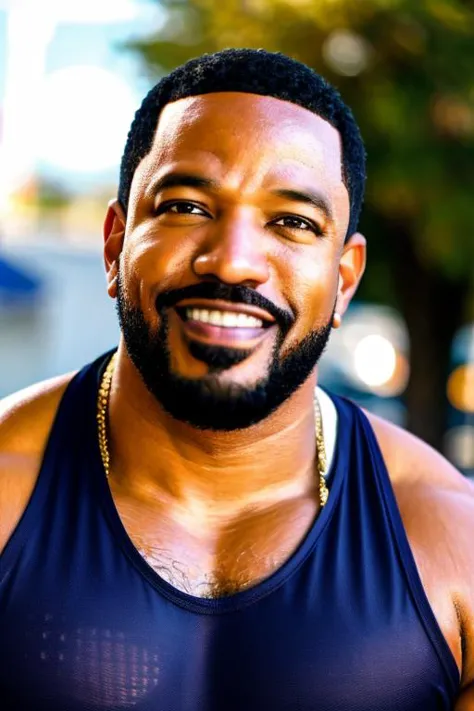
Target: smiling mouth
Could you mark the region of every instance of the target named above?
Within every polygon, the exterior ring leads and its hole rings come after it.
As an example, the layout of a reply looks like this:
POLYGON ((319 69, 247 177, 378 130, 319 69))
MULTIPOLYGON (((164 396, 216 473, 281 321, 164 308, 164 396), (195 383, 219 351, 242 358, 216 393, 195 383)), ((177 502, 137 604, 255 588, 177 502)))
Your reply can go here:
POLYGON ((251 348, 273 328, 276 323, 241 311, 211 308, 204 308, 200 306, 189 305, 191 306, 176 307, 176 311, 180 318, 187 336, 192 339, 196 338, 210 345, 237 348, 251 348))
POLYGON ((184 322, 194 322, 204 324, 208 324, 222 328, 255 329, 265 328, 271 325, 269 322, 245 313, 218 309, 210 309, 184 307, 176 309, 184 322))

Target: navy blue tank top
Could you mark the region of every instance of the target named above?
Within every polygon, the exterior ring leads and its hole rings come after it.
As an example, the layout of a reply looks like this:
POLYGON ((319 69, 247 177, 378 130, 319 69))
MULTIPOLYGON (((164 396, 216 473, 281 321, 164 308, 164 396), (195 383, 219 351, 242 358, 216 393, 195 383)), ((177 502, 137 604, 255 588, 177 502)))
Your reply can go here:
POLYGON ((107 355, 78 373, 66 390, 51 431, 38 481, 27 507, 0 560, 0 708, 21 711, 379 711, 445 711, 452 709, 460 679, 456 664, 429 605, 407 541, 382 456, 369 422, 359 408, 347 401, 333 396, 338 414, 338 434, 328 502, 291 558, 268 578, 251 588, 221 599, 203 599, 178 591, 150 568, 130 540, 117 513, 101 462, 96 429, 96 400, 98 383, 107 355))

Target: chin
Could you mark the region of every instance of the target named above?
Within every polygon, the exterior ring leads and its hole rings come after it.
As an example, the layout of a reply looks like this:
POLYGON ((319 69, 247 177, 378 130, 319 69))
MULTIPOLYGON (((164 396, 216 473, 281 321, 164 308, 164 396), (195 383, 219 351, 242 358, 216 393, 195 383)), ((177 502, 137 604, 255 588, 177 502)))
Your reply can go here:
POLYGON ((256 345, 248 343, 248 348, 234 347, 178 337, 180 331, 169 327, 168 319, 164 318, 157 332, 151 332, 140 310, 130 307, 122 298, 118 300, 119 319, 128 354, 147 388, 162 408, 176 420, 188 423, 197 428, 226 431, 246 428, 262 421, 276 410, 309 379, 327 342, 331 328, 330 323, 310 333, 284 355, 284 333, 281 329, 274 337, 270 338, 271 331, 256 345))

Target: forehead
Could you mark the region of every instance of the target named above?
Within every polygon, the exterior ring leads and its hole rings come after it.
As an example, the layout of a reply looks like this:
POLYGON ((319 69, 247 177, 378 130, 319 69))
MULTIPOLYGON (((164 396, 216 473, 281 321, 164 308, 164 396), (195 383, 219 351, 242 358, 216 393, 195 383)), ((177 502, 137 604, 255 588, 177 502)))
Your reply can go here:
POLYGON ((140 167, 141 178, 150 179, 161 167, 185 163, 196 164, 203 169, 216 173, 215 177, 223 179, 233 175, 258 183, 270 177, 307 180, 325 187, 327 191, 347 192, 342 182, 341 143, 339 132, 325 120, 312 112, 294 104, 271 97, 235 92, 223 92, 185 98, 166 105, 160 116, 151 151, 140 167))

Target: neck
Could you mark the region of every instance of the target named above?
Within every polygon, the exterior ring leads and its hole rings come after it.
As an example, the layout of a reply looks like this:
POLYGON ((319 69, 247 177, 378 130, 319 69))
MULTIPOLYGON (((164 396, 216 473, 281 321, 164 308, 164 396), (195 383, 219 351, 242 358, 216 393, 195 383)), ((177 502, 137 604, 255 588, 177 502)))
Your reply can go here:
POLYGON ((122 344, 119 351, 109 399, 109 428, 110 472, 113 485, 148 505, 168 503, 208 515, 211 508, 216 516, 227 516, 245 508, 265 506, 316 491, 318 483, 315 426, 313 402, 315 382, 315 374, 274 413, 263 421, 246 429, 233 432, 202 431, 173 419, 159 405, 145 387, 122 344))

